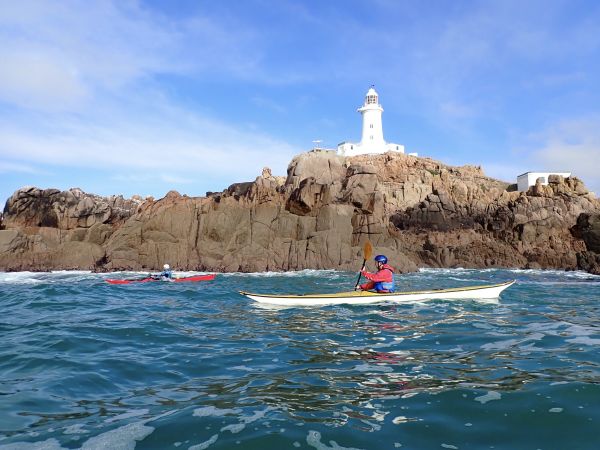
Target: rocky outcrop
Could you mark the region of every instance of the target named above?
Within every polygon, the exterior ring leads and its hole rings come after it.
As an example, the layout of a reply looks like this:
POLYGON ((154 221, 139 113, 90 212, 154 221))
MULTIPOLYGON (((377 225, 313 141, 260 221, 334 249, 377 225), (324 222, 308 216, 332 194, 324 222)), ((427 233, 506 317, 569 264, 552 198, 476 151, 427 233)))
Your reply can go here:
POLYGON ((159 201, 115 198, 106 199, 72 190, 65 192, 27 188, 17 191, 6 204, 4 222, 6 230, 0 231, 0 268, 7 270, 70 268, 92 268, 96 270, 138 269, 156 269, 166 262, 179 269, 230 271, 297 270, 305 268, 355 270, 362 261, 361 249, 367 239, 401 271, 411 271, 421 266, 440 267, 519 267, 575 269, 582 266, 589 239, 574 228, 580 215, 599 213, 600 204, 577 178, 550 177, 548 186, 536 185, 525 193, 515 191, 509 184, 486 177, 481 168, 473 166, 451 167, 434 160, 395 153, 344 158, 331 152, 315 151, 299 155, 290 162, 287 177, 275 177, 267 167, 253 182, 237 183, 220 192, 207 193, 207 197, 191 198, 173 191, 159 201))
POLYGON ((102 197, 85 193, 79 189, 64 191, 53 189, 42 190, 34 187, 26 187, 17 191, 7 200, 3 215, 2 229, 0 229, 0 269, 5 270, 94 269, 103 265, 106 254, 103 246, 115 229, 136 213, 142 202, 142 198, 125 199, 121 196, 102 197))
POLYGON ((35 187, 25 187, 15 192, 8 200, 4 209, 4 226, 8 228, 39 227, 57 228, 63 230, 69 230, 77 228, 89 228, 95 225, 104 223, 115 224, 123 222, 136 212, 137 208, 143 201, 140 197, 126 200, 121 196, 112 196, 107 198, 85 193, 79 189, 75 188, 63 192, 56 189, 48 189, 42 190, 35 187))
POLYGON ((580 268, 594 274, 600 275, 600 214, 590 214, 584 213, 579 216, 576 225, 572 228, 573 235, 584 240, 586 250, 577 253, 578 264, 580 268))

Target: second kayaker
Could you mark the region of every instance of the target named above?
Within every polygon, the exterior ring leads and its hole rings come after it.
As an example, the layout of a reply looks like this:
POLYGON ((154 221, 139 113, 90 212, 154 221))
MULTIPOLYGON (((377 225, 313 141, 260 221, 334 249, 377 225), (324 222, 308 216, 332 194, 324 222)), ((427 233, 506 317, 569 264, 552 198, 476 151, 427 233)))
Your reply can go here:
POLYGON ((359 286, 359 290, 374 290, 380 293, 389 293, 394 292, 394 276, 393 278, 394 269, 386 263, 389 261, 385 255, 377 255, 374 259, 376 262, 378 271, 375 273, 370 273, 363 268, 360 273, 370 281, 364 283, 359 286))
POLYGON ((163 269, 163 271, 157 275, 153 275, 152 278, 159 280, 169 281, 173 280, 173 273, 169 265, 170 264, 164 264, 163 269))

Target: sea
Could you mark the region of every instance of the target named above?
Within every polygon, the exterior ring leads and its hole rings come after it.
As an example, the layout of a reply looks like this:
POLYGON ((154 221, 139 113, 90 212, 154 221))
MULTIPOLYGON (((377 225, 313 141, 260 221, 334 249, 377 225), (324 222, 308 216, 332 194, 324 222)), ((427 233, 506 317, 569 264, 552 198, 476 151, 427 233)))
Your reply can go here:
POLYGON ((142 273, 32 272, 0 273, 0 449, 36 450, 81 449, 308 449, 331 450, 362 449, 600 449, 600 277, 579 271, 428 269, 396 277, 398 291, 467 286, 517 280, 496 302, 438 300, 418 303, 280 308, 259 306, 238 291, 266 293, 320 293, 352 290, 357 273, 309 270, 285 273, 218 274, 213 282, 110 285, 105 279, 139 277, 142 273))

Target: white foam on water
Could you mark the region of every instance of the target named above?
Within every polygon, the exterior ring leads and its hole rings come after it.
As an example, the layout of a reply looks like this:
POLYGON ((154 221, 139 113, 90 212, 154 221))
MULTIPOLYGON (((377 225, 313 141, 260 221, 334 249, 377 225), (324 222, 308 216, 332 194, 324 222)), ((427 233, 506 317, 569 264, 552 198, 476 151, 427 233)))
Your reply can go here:
POLYGON ((251 416, 243 416, 240 418, 242 422, 242 423, 247 424, 254 422, 266 416, 267 412, 274 410, 276 410, 276 408, 272 407, 268 407, 264 410, 259 411, 255 411, 251 416))
POLYGON ((193 411, 193 416, 200 417, 210 417, 208 416, 219 417, 225 416, 227 415, 238 414, 243 411, 239 409, 220 409, 213 406, 208 406, 206 407, 198 408, 193 411))
POLYGON ((107 423, 115 422, 120 420, 134 417, 138 417, 145 414, 148 414, 149 410, 147 409, 142 409, 138 410, 132 410, 127 412, 110 418, 104 421, 107 423))
POLYGON ((64 429, 63 434, 82 434, 89 433, 89 431, 85 429, 84 428, 84 424, 76 424, 69 426, 64 429))
POLYGON ((581 279, 591 279, 595 277, 598 278, 598 275, 594 275, 584 271, 568 271, 558 270, 536 269, 506 269, 506 271, 512 273, 529 275, 540 276, 547 276, 549 275, 562 277, 566 278, 581 279))
MULTIPOLYGON (((136 441, 142 440, 153 432, 155 428, 144 425, 149 421, 158 419, 173 414, 177 410, 172 410, 152 418, 139 422, 129 424, 98 435, 87 440, 79 450, 117 449, 122 450, 133 450, 136 445, 136 441)), ((1 450, 65 450, 56 439, 52 438, 45 441, 33 443, 27 442, 8 444, 0 447, 1 450)), ((83 433, 89 432, 82 429, 82 424, 76 424, 65 428, 64 434, 83 433)))
POLYGON ((0 445, 0 450, 65 450, 55 438, 51 438, 45 441, 32 443, 30 442, 24 442, 0 445))
POLYGON ((562 409, 564 408, 557 407, 549 409, 549 412, 554 413, 560 413, 564 410, 562 409))
POLYGON ((459 268, 451 268, 453 269, 445 268, 419 268, 418 272, 421 273, 434 273, 432 274, 448 273, 453 274, 451 273, 461 272, 466 273, 475 271, 480 272, 485 271, 482 269, 468 269, 457 267, 459 268))
POLYGON ((87 275, 93 273, 89 270, 54 270, 49 273, 61 275, 79 275, 83 274, 87 275))
MULTIPOLYGON (((214 274, 218 272, 213 272, 185 271, 180 271, 174 270, 173 272, 176 276, 180 277, 184 277, 200 275, 214 274)), ((144 274, 148 272, 143 272, 144 274)))
POLYGON ((81 450, 115 449, 124 450, 134 450, 136 445, 136 441, 141 441, 154 431, 154 427, 145 425, 146 421, 142 421, 126 425, 109 431, 89 439, 82 445, 81 450))
POLYGON ((188 450, 203 450, 207 448, 218 440, 219 435, 215 434, 208 440, 199 444, 190 446, 188 450))
POLYGON ((449 444, 442 443, 441 446, 441 447, 449 449, 457 450, 459 447, 449 444))
POLYGON ((253 372, 257 370, 243 365, 238 365, 240 366, 234 366, 227 369, 228 370, 237 370, 249 372, 253 372))
POLYGON ((222 276, 227 277, 233 276, 244 277, 302 277, 309 276, 322 277, 326 276, 326 279, 339 278, 345 274, 345 272, 334 270, 325 270, 305 269, 298 271, 292 271, 278 272, 274 271, 260 272, 248 272, 250 273, 239 272, 223 273, 222 276))
POLYGON ((42 274, 33 272, 0 272, 0 283, 13 284, 34 284, 43 283, 44 281, 41 277, 42 274))
POLYGON ((225 426, 220 429, 221 432, 228 431, 229 431, 233 434, 235 434, 240 432, 247 426, 243 423, 236 423, 238 424, 233 424, 225 426))
POLYGON ((321 435, 318 431, 310 430, 307 436, 306 441, 308 445, 317 449, 318 450, 362 450, 360 449, 339 446, 335 441, 329 441, 330 447, 321 442, 321 435))
POLYGON ((474 398, 474 400, 479 402, 482 404, 484 404, 490 401, 499 400, 501 399, 501 394, 495 391, 488 391, 487 394, 477 397, 474 398))

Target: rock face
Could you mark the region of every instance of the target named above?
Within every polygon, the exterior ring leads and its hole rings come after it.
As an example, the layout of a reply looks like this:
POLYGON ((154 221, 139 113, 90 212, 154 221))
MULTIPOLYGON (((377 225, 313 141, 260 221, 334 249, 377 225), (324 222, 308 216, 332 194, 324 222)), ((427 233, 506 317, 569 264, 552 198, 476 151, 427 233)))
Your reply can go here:
POLYGON ((72 189, 62 192, 56 189, 41 190, 34 187, 25 187, 15 192, 8 200, 4 209, 2 225, 0 229, 0 270, 94 269, 101 265, 106 255, 103 245, 114 231, 137 211, 142 202, 142 198, 124 199, 121 195, 105 198, 84 193, 79 189, 72 189))
POLYGON ((508 184, 486 177, 480 167, 452 167, 433 160, 396 153, 345 158, 330 152, 314 151, 299 155, 291 161, 286 178, 273 176, 267 167, 254 182, 236 183, 223 191, 198 198, 191 198, 173 191, 159 201, 112 197, 107 199, 82 193, 79 189, 65 192, 27 188, 17 191, 7 202, 0 238, 0 270, 41 270, 65 268, 82 268, 98 270, 138 269, 157 269, 167 262, 179 270, 244 271, 319 269, 356 270, 362 261, 361 249, 367 239, 373 243, 375 254, 384 252, 400 271, 412 271, 421 266, 438 267, 513 267, 577 269, 585 267, 598 243, 596 219, 589 219, 600 212, 600 204, 577 178, 550 177, 549 186, 535 185, 527 193, 513 192, 508 184))
POLYGON ((573 233, 576 237, 580 237, 585 242, 586 250, 578 253, 577 256, 579 267, 592 273, 600 275, 600 214, 588 214, 584 213, 579 216, 576 224, 573 228, 573 233))

